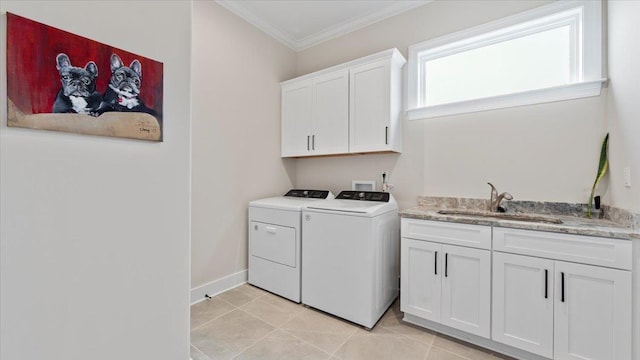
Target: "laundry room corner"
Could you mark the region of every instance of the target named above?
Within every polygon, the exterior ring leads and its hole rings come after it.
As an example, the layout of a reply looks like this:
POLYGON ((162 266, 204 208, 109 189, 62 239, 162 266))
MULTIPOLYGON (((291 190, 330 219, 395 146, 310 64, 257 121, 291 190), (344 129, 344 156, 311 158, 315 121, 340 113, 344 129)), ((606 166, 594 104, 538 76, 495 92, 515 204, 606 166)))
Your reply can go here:
POLYGON ((213 295, 247 281, 247 204, 252 200, 282 194, 295 185, 296 160, 280 158, 280 136, 280 82, 295 76, 296 53, 213 1, 197 1, 193 3, 192 55, 192 190, 191 303, 201 301, 205 294, 213 295))

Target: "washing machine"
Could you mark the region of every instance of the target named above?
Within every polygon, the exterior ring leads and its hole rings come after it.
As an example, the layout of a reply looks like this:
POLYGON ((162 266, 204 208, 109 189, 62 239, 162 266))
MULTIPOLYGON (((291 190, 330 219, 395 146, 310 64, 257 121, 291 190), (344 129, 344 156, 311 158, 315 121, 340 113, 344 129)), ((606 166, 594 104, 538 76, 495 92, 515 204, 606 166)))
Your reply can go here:
POLYGON ((399 232, 400 222, 397 203, 388 192, 343 191, 335 199, 315 202, 307 205, 303 211, 302 274, 302 303, 361 325, 368 329, 372 328, 399 294, 399 232))
POLYGON ((301 211, 305 205, 318 201, 334 197, 330 191, 324 190, 315 190, 293 189, 282 196, 263 199, 250 202, 248 208, 248 240, 249 244, 248 275, 248 282, 256 286, 296 302, 300 302, 301 292, 301 211))

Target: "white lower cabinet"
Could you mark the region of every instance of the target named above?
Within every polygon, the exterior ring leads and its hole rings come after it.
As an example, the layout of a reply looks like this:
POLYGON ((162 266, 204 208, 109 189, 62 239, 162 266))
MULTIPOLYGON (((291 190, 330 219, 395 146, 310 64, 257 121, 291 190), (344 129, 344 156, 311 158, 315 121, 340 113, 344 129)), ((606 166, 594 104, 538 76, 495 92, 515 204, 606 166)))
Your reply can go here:
POLYGON ((631 359, 631 271, 627 271, 533 257, 495 252, 493 256, 493 314, 492 339, 499 342, 545 357, 562 360, 607 359, 631 359))
POLYGON ((505 344, 549 358, 553 357, 553 317, 554 303, 553 268, 554 262, 550 260, 532 257, 494 252, 493 257, 493 270, 492 339, 505 344))
POLYGON ((448 245, 443 245, 445 271, 443 272, 441 308, 442 314, 441 320, 442 324, 486 338, 490 337, 491 255, 491 251, 448 245))
POLYGON ((442 244, 406 238, 401 238, 401 311, 412 314, 431 321, 440 322, 441 314, 441 289, 442 285, 440 264, 438 264, 438 257, 442 252, 442 244))
MULTIPOLYGON (((490 310, 491 252, 487 250, 449 245, 437 242, 402 237, 401 243, 401 311, 486 338, 490 337, 490 310)), ((427 221, 421 229, 428 232, 431 224, 427 221)), ((442 241, 446 236, 433 237, 442 241)), ((403 223, 404 229, 409 224, 403 223)))
POLYGON ((632 360, 632 277, 631 264, 632 250, 630 241, 595 237, 493 227, 488 238, 493 250, 487 250, 486 229, 491 227, 447 223, 403 218, 401 250, 401 310, 412 317, 409 321, 460 337, 459 330, 478 336, 463 336, 466 340, 494 349, 498 349, 518 358, 527 359, 540 357, 561 360, 632 360), (466 236, 473 236, 477 248, 451 245, 461 243, 466 236), (596 248, 601 249, 602 256, 594 256, 596 248), (416 321, 418 317, 438 324, 416 321), (586 263, 576 263, 573 259, 580 259, 586 263))
POLYGON ((622 270, 557 261, 555 267, 556 290, 554 318, 554 359, 563 360, 604 359, 626 360, 631 358, 632 342, 632 317, 631 272, 622 270))

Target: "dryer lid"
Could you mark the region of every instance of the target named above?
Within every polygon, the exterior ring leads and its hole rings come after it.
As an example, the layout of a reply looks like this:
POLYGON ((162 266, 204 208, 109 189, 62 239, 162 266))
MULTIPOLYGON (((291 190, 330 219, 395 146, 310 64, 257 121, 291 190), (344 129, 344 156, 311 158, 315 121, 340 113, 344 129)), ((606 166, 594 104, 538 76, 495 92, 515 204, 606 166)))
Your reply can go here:
POLYGON ((308 190, 292 189, 284 195, 280 196, 256 200, 249 203, 249 207, 257 207, 293 211, 299 211, 309 203, 323 200, 326 198, 333 199, 333 195, 330 191, 324 190, 308 190), (309 197, 310 194, 314 197, 309 197), (318 196, 324 196, 324 198, 318 196))

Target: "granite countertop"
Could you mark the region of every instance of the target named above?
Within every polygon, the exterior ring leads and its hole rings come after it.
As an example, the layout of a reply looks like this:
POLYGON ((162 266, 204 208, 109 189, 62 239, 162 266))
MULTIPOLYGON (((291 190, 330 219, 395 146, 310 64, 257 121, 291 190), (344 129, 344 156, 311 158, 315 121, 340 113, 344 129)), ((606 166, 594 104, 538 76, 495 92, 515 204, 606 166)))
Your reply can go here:
POLYGON ((510 202, 507 213, 520 215, 529 214, 541 219, 562 220, 561 224, 504 219, 497 217, 480 217, 471 215, 441 214, 437 212, 444 209, 460 209, 480 211, 486 209, 486 204, 483 200, 443 198, 425 197, 419 197, 419 206, 403 210, 399 213, 401 217, 429 220, 512 228, 543 231, 590 236, 596 236, 629 240, 640 239, 640 232, 630 227, 625 226, 610 220, 595 218, 590 219, 582 216, 582 209, 577 209, 569 204, 521 202, 510 202))

